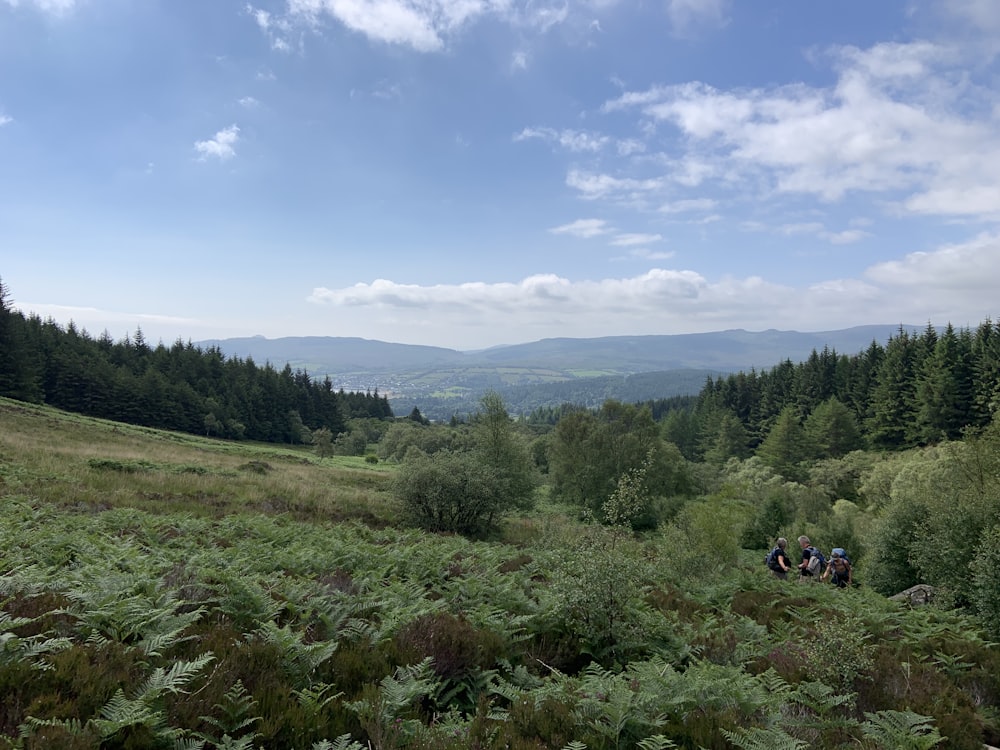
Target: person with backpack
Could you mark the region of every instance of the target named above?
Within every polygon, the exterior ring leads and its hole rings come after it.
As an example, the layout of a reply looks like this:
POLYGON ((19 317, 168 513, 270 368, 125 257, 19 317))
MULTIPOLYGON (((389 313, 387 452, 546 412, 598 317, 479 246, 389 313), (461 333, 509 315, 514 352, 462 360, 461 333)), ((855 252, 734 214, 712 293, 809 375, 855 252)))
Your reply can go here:
POLYGON ((834 548, 831 553, 829 565, 820 578, 824 581, 828 574, 831 574, 831 582, 836 586, 840 588, 845 588, 853 583, 853 573, 852 566, 845 552, 842 548, 834 548))
POLYGON ((765 561, 774 576, 782 580, 786 580, 788 571, 791 569, 791 561, 786 552, 787 542, 786 538, 778 538, 775 546, 767 556, 765 561))
POLYGON ((802 560, 798 567, 800 575, 800 580, 814 580, 820 578, 822 574, 826 569, 826 560, 822 553, 816 547, 812 545, 808 537, 804 535, 797 538, 802 550, 802 560))

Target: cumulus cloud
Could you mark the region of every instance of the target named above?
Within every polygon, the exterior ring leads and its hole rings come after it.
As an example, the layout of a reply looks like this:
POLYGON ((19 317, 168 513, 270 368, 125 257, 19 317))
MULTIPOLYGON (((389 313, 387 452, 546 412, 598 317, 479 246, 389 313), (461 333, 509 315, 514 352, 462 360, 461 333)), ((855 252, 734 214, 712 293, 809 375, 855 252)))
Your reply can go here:
POLYGON ((12 122, 13 122, 13 118, 2 113, 0 113, 0 127, 4 126, 12 122))
MULTIPOLYGON (((331 21, 377 42, 408 47, 420 52, 436 52, 445 49, 450 39, 475 23, 488 19, 497 20, 522 32, 545 34, 554 27, 564 24, 578 8, 565 0, 287 0, 288 13, 279 20, 269 14, 261 24, 260 11, 250 6, 262 29, 269 34, 277 20, 295 26, 305 25, 320 30, 324 22, 331 21)), ((519 52, 511 59, 512 70, 522 70, 528 65, 527 53, 519 52)), ((599 9, 604 3, 596 3, 592 9, 581 5, 579 11, 586 13, 599 9)))
POLYGON ((246 96, 239 99, 238 102, 240 105, 248 109, 252 109, 258 107, 260 104, 259 100, 252 96, 246 96))
POLYGON ((303 18, 314 24, 325 18, 332 18, 347 28, 380 42, 404 45, 425 53, 443 49, 445 37, 476 17, 503 9, 508 4, 500 0, 288 0, 291 17, 303 18))
POLYGON ((240 129, 234 124, 217 132, 213 138, 195 142, 194 147, 199 154, 199 160, 204 161, 210 158, 216 158, 222 161, 228 160, 236 156, 234 145, 238 142, 240 129))
MULTIPOLYGON (((968 81, 961 50, 927 42, 878 44, 868 49, 841 47, 827 51, 838 77, 828 88, 796 84, 760 89, 722 90, 698 81, 626 92, 604 104, 603 112, 634 112, 661 137, 672 132, 677 136, 664 159, 671 167, 663 178, 691 185, 718 183, 721 188, 764 181, 770 192, 815 196, 825 201, 837 201, 851 193, 883 194, 905 212, 990 218, 997 217, 1000 195, 995 176, 1000 170, 1000 130, 995 126, 1000 97, 996 90, 978 88, 968 81)), ((604 193, 593 187, 590 194, 604 193)))
MULTIPOLYGON (((516 282, 477 282, 431 285, 405 284, 383 279, 342 288, 315 288, 308 301, 337 311, 336 316, 352 314, 393 326, 398 338, 417 326, 424 331, 437 325, 468 346, 500 344, 516 330, 516 341, 547 336, 587 336, 694 332, 736 328, 755 330, 788 327, 791 320, 797 330, 823 330, 873 323, 951 322, 958 326, 975 325, 996 312, 995 290, 1000 287, 1000 235, 987 232, 968 242, 905 255, 899 259, 873 265, 858 278, 832 279, 798 287, 775 283, 759 276, 710 278, 691 270, 654 268, 635 276, 594 280, 573 280, 554 274, 538 274, 516 282)), ((633 257, 652 259, 652 254, 638 249, 633 257)))

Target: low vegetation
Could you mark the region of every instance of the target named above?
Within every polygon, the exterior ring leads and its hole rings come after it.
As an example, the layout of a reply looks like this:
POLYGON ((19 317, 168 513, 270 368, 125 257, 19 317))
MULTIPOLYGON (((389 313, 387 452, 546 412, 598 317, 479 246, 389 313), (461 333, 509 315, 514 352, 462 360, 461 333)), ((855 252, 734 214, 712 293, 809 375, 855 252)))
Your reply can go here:
MULTIPOLYGON (((660 525, 637 536, 631 526, 651 507, 642 468, 624 473, 599 510, 603 525, 541 494, 534 509, 512 507, 486 539, 427 532, 407 526, 394 487, 408 463, 318 454, 312 449, 223 441, 114 423, 0 399, 0 605, 0 747, 23 748, 591 748, 977 748, 1000 737, 1000 652, 976 614, 983 580, 973 577, 962 591, 942 579, 949 605, 915 609, 882 596, 870 584, 887 562, 864 565, 861 586, 847 590, 775 580, 739 540, 765 507, 777 529, 803 528, 828 547, 849 536, 875 560, 873 543, 899 523, 875 525, 869 542, 858 513, 901 514, 928 474, 943 483, 956 481, 948 460, 988 462, 993 443, 963 443, 937 452, 865 463, 864 503, 840 502, 778 476, 756 459, 730 464, 709 489, 675 502, 660 525)), ((996 546, 975 552, 968 536, 986 523, 993 485, 961 488, 969 512, 947 514, 943 497, 914 514, 928 534, 943 523, 971 550, 960 564, 985 569, 994 562, 996 546)), ((935 566, 906 553, 918 579, 935 566)))

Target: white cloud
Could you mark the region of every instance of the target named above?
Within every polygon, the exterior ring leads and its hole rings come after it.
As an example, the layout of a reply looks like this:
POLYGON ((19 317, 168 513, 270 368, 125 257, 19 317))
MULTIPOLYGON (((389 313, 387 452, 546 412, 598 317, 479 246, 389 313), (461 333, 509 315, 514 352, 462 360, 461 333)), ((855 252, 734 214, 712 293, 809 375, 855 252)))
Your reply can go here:
MULTIPOLYGON (((59 15, 67 12, 73 9, 77 0, 24 0, 24 4, 28 6, 32 6, 43 12, 59 15)), ((5 0, 8 5, 15 8, 21 6, 21 0, 5 0)))
POLYGON ((659 234, 639 233, 623 233, 618 235, 609 243, 614 246, 627 246, 644 245, 662 241, 663 237, 659 234))
POLYGON ((260 104, 259 100, 251 96, 246 96, 239 99, 238 102, 240 105, 248 109, 252 109, 258 107, 260 104))
MULTIPOLYGON (((996 289, 1000 287, 1000 235, 986 233, 968 242, 910 254, 898 260, 872 265, 860 278, 826 279, 798 287, 775 283, 760 276, 709 278, 690 270, 655 268, 637 276, 596 280, 573 280, 553 274, 538 274, 516 282, 445 284, 425 286, 382 279, 339 289, 315 288, 308 301, 336 309, 336 317, 355 315, 359 320, 376 319, 399 340, 416 331, 426 340, 426 331, 435 327, 447 329, 452 345, 473 348, 500 343, 515 330, 519 341, 548 336, 587 336, 697 332, 728 328, 822 330, 879 322, 911 324, 931 320, 938 324, 975 325, 996 312, 996 289)), ((636 249, 633 257, 651 259, 656 256, 644 249, 636 249)))
POLYGON ((380 80, 372 93, 373 97, 384 100, 392 100, 401 98, 402 94, 402 89, 399 83, 386 80, 380 80))
POLYGON ((194 145, 195 150, 200 154, 199 160, 204 161, 211 157, 217 158, 224 161, 233 158, 236 154, 233 146, 239 141, 239 127, 234 124, 217 132, 213 138, 202 141, 197 141, 194 145))
POLYGON ((523 71, 528 69, 529 59, 528 53, 523 50, 518 50, 512 53, 510 67, 512 71, 523 71))
POLYGON ((479 3, 450 3, 431 0, 427 2, 415 3, 404 0, 288 0, 290 12, 314 22, 324 16, 330 16, 347 28, 380 42, 406 45, 423 52, 436 51, 444 47, 442 35, 450 26, 460 24, 463 19, 479 11, 479 3))
POLYGON ((268 11, 261 9, 256 9, 248 3, 245 7, 246 12, 252 16, 261 30, 266 32, 270 29, 271 23, 271 15, 268 11))
POLYGON ((652 251, 647 248, 638 248, 630 251, 629 255, 634 258, 651 261, 658 261, 667 260, 671 258, 676 254, 672 251, 652 251))
POLYGON ((282 52, 290 52, 292 48, 287 38, 293 29, 289 20, 285 18, 276 16, 267 10, 256 8, 248 2, 244 7, 244 11, 253 18, 257 25, 267 38, 272 49, 282 52))
POLYGON ((717 201, 713 199, 703 198, 699 199, 687 199, 670 202, 662 205, 658 211, 669 214, 690 212, 705 211, 711 210, 717 205, 717 201))
POLYGON ((13 118, 4 114, 0 113, 0 127, 4 126, 12 122, 13 122, 13 118))
POLYGON ((595 199, 604 197, 625 198, 630 198, 640 194, 656 191, 662 187, 662 181, 658 179, 646 179, 620 178, 604 174, 596 174, 572 169, 568 174, 566 180, 567 185, 579 191, 584 199, 595 199))
POLYGON ((961 63, 964 51, 925 42, 908 44, 885 43, 863 50, 851 47, 833 48, 828 56, 838 70, 836 84, 825 88, 798 84, 753 90, 720 90, 699 81, 627 92, 603 105, 603 112, 637 111, 646 125, 668 126, 681 136, 672 153, 665 155, 669 179, 693 186, 715 181, 731 189, 742 182, 756 187, 762 179, 768 191, 811 195, 833 202, 852 192, 883 193, 906 212, 991 218, 1000 214, 1000 191, 995 182, 1000 169, 1000 132, 993 113, 1000 104, 1000 92, 973 87, 961 63))
POLYGON ((620 156, 628 156, 646 151, 646 146, 641 140, 630 138, 617 141, 616 145, 617 151, 620 156))
POLYGON ((721 25, 727 20, 726 12, 728 7, 728 0, 667 0, 667 14, 675 30, 682 32, 697 24, 707 23, 721 25))
MULTIPOLYGON (((44 319, 50 318, 54 320, 68 323, 71 319, 78 329, 85 329, 92 335, 97 336, 106 329, 127 330, 134 332, 136 327, 141 327, 147 333, 147 326, 156 327, 163 325, 182 330, 205 324, 194 318, 151 313, 127 312, 90 307, 61 305, 45 303, 17 302, 15 307, 27 315, 33 313, 44 319)), ((147 339, 148 343, 155 343, 156 339, 147 339)))
POLYGON ((611 231, 606 221, 601 219, 580 219, 571 223, 552 228, 549 231, 554 234, 567 234, 582 238, 590 238, 608 233, 611 231))
POLYGON ((993 300, 988 306, 995 307, 995 292, 1000 286, 1000 234, 984 233, 964 243, 946 245, 936 250, 910 253, 900 260, 889 261, 876 264, 866 271, 866 278, 891 289, 921 290, 921 295, 931 300, 945 294, 963 295, 983 299, 982 295, 990 295, 993 300))
POLYGON ((803 234, 817 234, 824 229, 823 224, 818 222, 805 222, 801 223, 785 224, 778 227, 778 233, 788 236, 803 234))
POLYGON ((970 23, 975 28, 982 31, 995 33, 1000 31, 1000 4, 993 0, 941 0, 940 5, 945 12, 970 23))
POLYGON ((610 138, 602 135, 569 129, 558 130, 551 128, 534 128, 529 127, 514 135, 514 142, 532 139, 539 139, 556 144, 572 152, 596 152, 601 150, 610 142, 610 138))
POLYGON ((856 229, 851 229, 838 232, 824 232, 821 236, 826 239, 831 243, 837 245, 852 244, 870 236, 871 233, 856 229))
MULTIPOLYGON (((492 17, 516 28, 542 34, 567 21, 571 11, 571 4, 562 0, 287 0, 288 13, 287 20, 291 23, 305 23, 317 29, 324 20, 331 19, 348 29, 361 34, 376 42, 406 46, 420 52, 433 52, 443 50, 450 38, 475 22, 492 17)), ((527 55, 518 52, 512 60, 512 69, 522 69, 527 63, 527 55)))

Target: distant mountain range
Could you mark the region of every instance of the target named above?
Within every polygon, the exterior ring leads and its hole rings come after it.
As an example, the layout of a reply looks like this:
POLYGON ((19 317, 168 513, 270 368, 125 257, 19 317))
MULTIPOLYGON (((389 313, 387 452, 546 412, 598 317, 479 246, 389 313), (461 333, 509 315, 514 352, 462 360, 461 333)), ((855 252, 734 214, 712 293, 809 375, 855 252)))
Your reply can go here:
MULTIPOLYGON (((196 341, 201 348, 216 347, 228 357, 252 358, 258 365, 267 362, 280 369, 287 364, 320 379, 329 376, 337 388, 348 390, 376 390, 389 396, 395 412, 401 416, 416 406, 428 417, 438 419, 474 411, 479 398, 488 388, 500 391, 512 412, 522 412, 540 405, 556 405, 568 401, 592 406, 608 398, 635 400, 697 394, 708 375, 755 369, 764 371, 787 359, 796 363, 825 348, 848 354, 858 354, 874 341, 883 344, 901 328, 900 324, 863 326, 813 333, 772 330, 751 332, 740 329, 694 334, 545 339, 528 343, 465 352, 446 348, 394 343, 350 337, 288 337, 273 339, 254 337, 196 341), (651 394, 641 398, 614 395, 618 392, 651 394), (636 390, 639 373, 658 375, 641 379, 642 389, 636 390)), ((921 327, 903 325, 907 331, 921 331, 921 327)))

